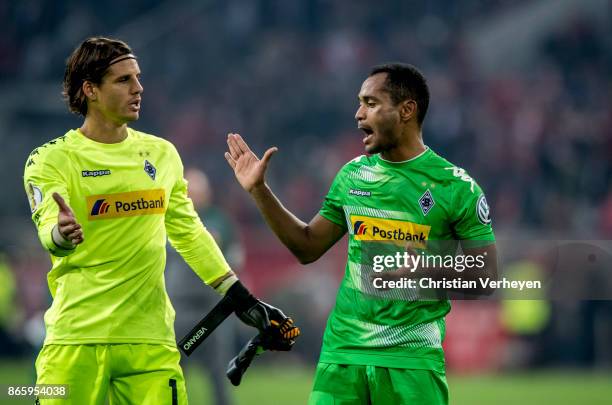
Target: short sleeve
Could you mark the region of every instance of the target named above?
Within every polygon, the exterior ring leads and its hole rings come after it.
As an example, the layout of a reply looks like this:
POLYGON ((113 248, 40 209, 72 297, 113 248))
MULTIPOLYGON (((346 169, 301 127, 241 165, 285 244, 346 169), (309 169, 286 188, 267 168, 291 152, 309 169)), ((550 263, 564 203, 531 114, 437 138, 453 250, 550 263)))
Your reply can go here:
POLYGON ((320 208, 319 214, 323 217, 345 229, 347 228, 346 222, 342 205, 342 185, 344 182, 344 170, 341 170, 334 179, 327 195, 326 196, 321 209, 320 208))
MULTIPOLYGON (((482 190, 475 181, 465 181, 459 180, 454 185, 454 190, 452 198, 453 204, 452 220, 453 227, 453 231, 457 239, 461 241, 482 241, 487 243, 495 241, 492 225, 490 209, 485 196, 482 190)), ((484 243, 474 245, 485 245, 484 243)))

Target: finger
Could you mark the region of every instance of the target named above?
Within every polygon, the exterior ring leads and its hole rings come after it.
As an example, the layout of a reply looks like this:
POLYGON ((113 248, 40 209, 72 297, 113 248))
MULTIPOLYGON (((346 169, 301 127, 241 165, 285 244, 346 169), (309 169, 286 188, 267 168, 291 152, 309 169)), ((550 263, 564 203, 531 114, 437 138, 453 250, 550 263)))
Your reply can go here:
POLYGON ((73 223, 74 224, 69 224, 63 227, 60 223, 59 230, 62 235, 69 235, 78 230, 81 228, 79 224, 73 223))
POLYGON ((84 236, 83 235, 83 231, 82 229, 78 229, 72 232, 68 235, 69 239, 80 237, 84 236))
POLYGON ((293 327, 294 327, 292 318, 286 318, 280 325, 279 329, 284 333, 293 327))
POLYGON ((229 134, 228 137, 227 142, 229 150, 229 152, 234 160, 236 160, 240 157, 241 153, 239 149, 236 144, 235 137, 234 139, 234 134, 229 134))
POLYGON ((243 139, 240 134, 234 134, 235 136, 237 146, 243 153, 247 153, 251 152, 251 150, 247 144, 243 139))
POLYGON ((236 167, 236 163, 235 161, 230 154, 231 153, 226 152, 225 151, 224 156, 228 163, 231 167, 233 169, 237 168, 236 167))
POLYGON ((299 327, 296 327, 290 331, 289 334, 292 339, 294 339, 300 336, 301 334, 301 329, 300 331, 299 327))
POLYGON ((67 215, 65 214, 58 219, 58 224, 60 227, 64 227, 76 224, 80 226, 76 221, 75 217, 71 215, 67 215))
POLYGON ((64 225, 77 224, 76 218, 72 212, 67 213, 61 210, 58 216, 58 224, 60 225, 64 225))
POLYGON ((267 165, 272 155, 278 151, 278 148, 276 147, 271 147, 265 152, 262 158, 263 163, 266 165, 267 165))
POLYGON ((68 233, 66 239, 71 240, 71 241, 74 240, 82 238, 82 232, 81 230, 77 230, 70 233, 68 233))
POLYGON ((300 331, 299 327, 293 326, 291 329, 283 333, 283 338, 288 339, 294 339, 299 336, 301 332, 300 331))
POLYGON ((83 241, 83 230, 79 227, 80 228, 73 230, 75 231, 70 232, 66 238, 67 239, 72 241, 77 240, 83 241))
POLYGON ((416 251, 412 242, 408 242, 406 245, 405 249, 410 255, 415 256, 419 254, 416 251))
POLYGON ((60 195, 59 193, 55 192, 52 195, 53 198, 58 205, 61 211, 68 214, 72 214, 72 211, 65 201, 60 195))

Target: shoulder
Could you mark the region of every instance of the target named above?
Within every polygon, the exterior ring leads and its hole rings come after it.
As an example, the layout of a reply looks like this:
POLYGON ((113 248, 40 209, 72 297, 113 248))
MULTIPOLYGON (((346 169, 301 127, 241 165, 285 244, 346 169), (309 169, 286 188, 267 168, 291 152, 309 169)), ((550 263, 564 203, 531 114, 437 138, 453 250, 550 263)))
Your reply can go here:
POLYGON ((129 128, 131 135, 135 141, 143 144, 147 144, 161 148, 171 149, 175 149, 174 145, 169 141, 161 137, 155 135, 140 131, 129 128))
POLYGON ((338 175, 348 175, 352 173, 358 173, 362 170, 368 170, 368 168, 375 166, 375 160, 373 156, 361 155, 356 157, 344 164, 338 172, 338 175))
POLYGON ((451 185, 455 191, 477 194, 481 193, 480 187, 476 181, 465 169, 454 164, 432 151, 432 157, 426 162, 427 170, 431 173, 435 173, 435 175, 441 183, 445 183, 451 185))
POLYGON ((68 155, 70 148, 70 140, 69 136, 71 131, 66 134, 51 140, 33 149, 28 156, 26 163, 26 170, 35 166, 40 166, 43 164, 61 164, 68 155))
POLYGON ((352 159, 343 166, 343 168, 348 167, 352 167, 354 168, 364 166, 372 166, 376 163, 375 162, 374 156, 362 155, 360 155, 352 159))
POLYGON ((134 141, 140 145, 144 146, 148 148, 160 151, 163 153, 167 153, 178 157, 179 155, 177 150, 175 146, 169 141, 161 137, 151 134, 135 130, 130 128, 131 135, 134 139, 134 141))
POLYGON ((490 209, 483 191, 474 178, 464 169, 451 163, 445 159, 436 155, 436 159, 432 159, 434 168, 439 169, 440 175, 446 180, 450 187, 452 205, 456 211, 454 212, 459 215, 464 215, 461 213, 474 213, 472 218, 477 218, 480 224, 487 226, 491 225, 490 209))

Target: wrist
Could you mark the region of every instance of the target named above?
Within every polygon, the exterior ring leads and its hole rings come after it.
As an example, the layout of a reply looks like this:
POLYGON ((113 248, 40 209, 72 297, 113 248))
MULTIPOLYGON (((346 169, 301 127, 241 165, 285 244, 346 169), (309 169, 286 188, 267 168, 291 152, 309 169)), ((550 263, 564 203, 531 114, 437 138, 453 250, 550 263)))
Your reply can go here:
POLYGON ((236 280, 229 288, 225 296, 232 304, 236 311, 242 312, 246 311, 251 308, 259 302, 240 281, 241 280, 236 280))
POLYGON ((70 241, 71 240, 66 239, 64 235, 59 231, 59 228, 57 224, 52 228, 51 234, 53 243, 60 248, 70 250, 74 249, 77 246, 70 241))
POLYGON ((254 185, 249 191, 252 197, 256 198, 268 189, 267 185, 264 180, 262 183, 254 185))
POLYGON ((230 271, 227 275, 223 277, 218 281, 211 285, 216 292, 222 295, 226 295, 228 291, 232 285, 239 281, 237 277, 234 273, 230 271))

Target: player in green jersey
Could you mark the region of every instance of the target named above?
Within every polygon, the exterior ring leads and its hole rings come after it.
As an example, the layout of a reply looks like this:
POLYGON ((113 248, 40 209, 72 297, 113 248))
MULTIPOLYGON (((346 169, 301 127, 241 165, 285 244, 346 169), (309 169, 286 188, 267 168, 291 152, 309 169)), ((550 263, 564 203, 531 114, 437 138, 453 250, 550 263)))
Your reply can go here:
POLYGON ((175 314, 165 289, 164 275, 166 238, 204 282, 229 299, 241 321, 262 331, 275 327, 271 322, 284 316, 282 312, 254 298, 232 272, 215 242, 198 217, 189 198, 181 160, 174 146, 166 140, 131 129, 126 125, 138 119, 143 92, 137 60, 127 44, 118 40, 96 37, 85 40, 67 60, 64 82, 64 92, 71 110, 85 117, 82 126, 35 149, 27 159, 24 182, 41 242, 51 255, 52 268, 48 275, 48 284, 53 297, 52 307, 45 313, 46 339, 36 362, 37 384, 68 384, 68 397, 61 399, 39 399, 39 403, 103 405, 109 399, 111 404, 187 404, 187 399, 173 327, 175 314))
MULTIPOLYGON (((310 402, 314 404, 447 404, 448 398, 442 342, 445 334, 445 315, 451 310, 448 299, 420 299, 411 296, 412 290, 378 291, 373 287, 375 256, 407 250, 412 258, 417 256, 416 249, 430 253, 452 252, 460 243, 466 256, 481 257, 483 265, 479 272, 460 271, 451 267, 449 271, 428 273, 431 269, 425 266, 396 270, 389 279, 407 276, 415 279, 432 273, 431 279, 495 277, 497 271, 495 242, 487 203, 481 189, 467 173, 436 154, 423 143, 422 126, 429 104, 429 93, 425 78, 412 65, 390 64, 375 67, 361 87, 356 118, 359 127, 365 134, 363 142, 367 155, 360 156, 347 163, 336 176, 320 211, 309 223, 302 222, 285 208, 266 184, 264 175, 275 147, 267 149, 260 161, 239 134, 229 134, 226 158, 242 187, 251 195, 269 226, 294 255, 304 264, 315 261, 345 234, 349 234, 348 258, 345 273, 337 297, 336 304, 328 320, 310 402)), ((463 292, 490 293, 490 289, 478 288, 468 291, 463 292)))

